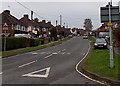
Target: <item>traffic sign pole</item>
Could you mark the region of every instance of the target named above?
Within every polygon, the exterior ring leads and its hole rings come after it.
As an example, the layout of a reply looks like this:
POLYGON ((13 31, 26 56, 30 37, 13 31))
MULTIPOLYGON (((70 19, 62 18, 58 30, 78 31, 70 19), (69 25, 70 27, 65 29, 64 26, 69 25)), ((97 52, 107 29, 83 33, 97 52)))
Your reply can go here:
POLYGON ((8 30, 8 26, 6 22, 5 24, 4 22, 3 29, 5 33, 4 40, 4 51, 6 51, 6 30, 8 30))
MULTIPOLYGON (((6 51, 6 37, 5 35, 4 37, 4 51, 6 51)), ((5 29, 5 34, 6 36, 6 31, 5 29)))
MULTIPOLYGON (((110 68, 113 68, 114 67, 113 56, 113 45, 112 38, 113 38, 112 34, 113 36, 112 31, 111 25, 109 25, 109 27, 110 31, 109 29, 110 37, 110 68)), ((111 3, 109 1, 109 24, 112 24, 111 23, 111 3)))

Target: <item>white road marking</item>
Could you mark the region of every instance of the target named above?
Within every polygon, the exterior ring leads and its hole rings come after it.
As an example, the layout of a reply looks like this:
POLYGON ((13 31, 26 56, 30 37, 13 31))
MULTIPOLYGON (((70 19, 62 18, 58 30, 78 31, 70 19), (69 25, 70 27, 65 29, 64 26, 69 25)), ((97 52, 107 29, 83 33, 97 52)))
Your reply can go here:
POLYGON ((61 50, 63 51, 67 50, 65 49, 61 50))
POLYGON ((49 74, 50 70, 50 67, 46 68, 36 71, 26 74, 22 75, 23 76, 27 77, 40 78, 47 78, 49 74), (47 71, 46 72, 44 75, 36 74, 34 73, 38 73, 43 71, 47 71))
POLYGON ((91 78, 88 76, 87 76, 78 70, 78 67, 81 62, 86 58, 89 53, 90 49, 90 42, 89 44, 89 48, 85 56, 80 60, 76 66, 76 68, 75 68, 78 73, 90 80, 97 82, 101 84, 106 84, 104 83, 99 81, 91 78))
POLYGON ((17 67, 19 68, 32 64, 38 61, 36 60, 22 65, 20 66, 17 67))
POLYGON ((43 58, 45 58, 45 59, 50 57, 54 54, 51 54, 49 55, 43 58))
POLYGON ((70 54, 70 52, 66 53, 69 54, 70 54))
POLYGON ((37 55, 39 53, 33 52, 32 53, 32 54, 37 55))
POLYGON ((61 53, 62 55, 66 53, 64 52, 61 53))
POLYGON ((54 54, 59 54, 55 52, 56 53, 51 53, 54 54))
POLYGON ((62 52, 60 51, 56 52, 58 53, 62 52))
POLYGON ((0 75, 4 74, 2 73, 4 72, 0 72, 0 75))
POLYGON ((83 53, 84 56, 86 53, 83 53))

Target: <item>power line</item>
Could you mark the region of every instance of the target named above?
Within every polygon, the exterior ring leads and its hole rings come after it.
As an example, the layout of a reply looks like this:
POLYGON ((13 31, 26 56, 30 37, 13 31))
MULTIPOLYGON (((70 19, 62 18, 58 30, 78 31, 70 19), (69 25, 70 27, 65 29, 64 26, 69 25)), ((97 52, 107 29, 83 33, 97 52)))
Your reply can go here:
POLYGON ((15 0, 17 3, 25 8, 30 11, 33 11, 33 13, 37 15, 39 17, 48 21, 48 20, 41 16, 29 8, 22 4, 16 0, 15 0))

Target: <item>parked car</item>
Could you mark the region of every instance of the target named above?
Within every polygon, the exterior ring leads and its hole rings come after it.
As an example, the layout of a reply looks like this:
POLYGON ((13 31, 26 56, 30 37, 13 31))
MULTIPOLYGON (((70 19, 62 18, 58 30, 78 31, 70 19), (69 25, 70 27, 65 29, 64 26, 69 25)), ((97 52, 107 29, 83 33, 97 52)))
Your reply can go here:
POLYGON ((95 49, 100 48, 106 48, 107 50, 107 43, 105 39, 103 38, 97 38, 94 44, 94 47, 95 49))
POLYGON ((72 35, 67 36, 70 38, 71 38, 74 36, 72 35))
POLYGON ((83 37, 83 39, 88 39, 88 35, 86 34, 84 34, 83 37))

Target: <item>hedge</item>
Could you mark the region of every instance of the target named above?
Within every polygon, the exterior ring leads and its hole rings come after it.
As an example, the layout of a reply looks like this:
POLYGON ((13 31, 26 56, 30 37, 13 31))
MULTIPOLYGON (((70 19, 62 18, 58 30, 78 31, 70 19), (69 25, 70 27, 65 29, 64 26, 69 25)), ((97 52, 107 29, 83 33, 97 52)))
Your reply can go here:
POLYGON ((35 39, 29 38, 31 39, 28 39, 30 43, 30 47, 38 46, 40 43, 40 39, 35 39))
MULTIPOLYGON (((40 43, 40 39, 35 39, 22 37, 6 37, 6 50, 18 49, 19 48, 24 48, 29 47, 27 46, 29 42, 30 44, 29 43, 30 47, 38 46, 40 43)), ((2 37, 2 50, 4 50, 4 37, 2 37)))

